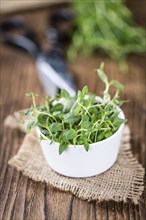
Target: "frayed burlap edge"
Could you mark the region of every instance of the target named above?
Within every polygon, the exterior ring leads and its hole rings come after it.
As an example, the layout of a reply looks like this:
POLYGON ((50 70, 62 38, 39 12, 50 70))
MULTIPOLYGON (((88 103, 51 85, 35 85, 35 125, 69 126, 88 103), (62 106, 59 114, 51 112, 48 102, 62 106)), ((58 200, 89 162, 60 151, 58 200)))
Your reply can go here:
MULTIPOLYGON (((9 161, 9 165, 13 166, 19 171, 20 171, 26 176, 38 182, 44 182, 50 185, 63 191, 68 191, 80 198, 89 201, 96 200, 97 202, 108 201, 113 200, 118 202, 122 201, 126 202, 130 199, 136 204, 137 204, 144 188, 143 184, 144 172, 143 168, 132 154, 130 143, 129 145, 130 134, 129 127, 125 126, 122 145, 118 158, 117 162, 106 172, 97 176, 88 178, 71 178, 63 176, 57 173, 50 168, 43 157, 41 150, 38 144, 38 139, 37 139, 34 131, 31 133, 26 135, 18 153, 9 161), (119 175, 130 175, 128 176, 133 179, 128 179, 129 185, 126 181, 126 186, 122 188, 121 193, 116 193, 116 185, 112 193, 112 189, 107 185, 109 185, 108 181, 106 184, 105 180, 109 180, 114 177, 114 175, 119 172, 122 173, 119 175), (40 155, 36 158, 40 161, 43 161, 41 167, 36 166, 32 173, 32 167, 36 164, 36 160, 32 160, 28 165, 27 163, 30 153, 29 148, 25 148, 28 146, 28 143, 34 144, 33 146, 34 150, 36 145, 38 149, 39 150, 35 153, 40 155), (124 162, 125 166, 121 167, 124 162), (42 172, 40 176, 40 171, 42 172), (104 183, 104 187, 102 186, 104 183)), ((17 113, 15 117, 11 116, 5 120, 5 126, 10 126, 13 130, 17 128, 25 131, 25 127, 20 126, 18 123, 17 113)), ((120 184, 123 184, 121 176, 121 181, 117 182, 117 186, 121 187, 120 184)), ((115 178, 115 183, 113 182, 114 186, 117 180, 116 180, 115 178)), ((123 178, 127 180, 125 176, 123 178)))

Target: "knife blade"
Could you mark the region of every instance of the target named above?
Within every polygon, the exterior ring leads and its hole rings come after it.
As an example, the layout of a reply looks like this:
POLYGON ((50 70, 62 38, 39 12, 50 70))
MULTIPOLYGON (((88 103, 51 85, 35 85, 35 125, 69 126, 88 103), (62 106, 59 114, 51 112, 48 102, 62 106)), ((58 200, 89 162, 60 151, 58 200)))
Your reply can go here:
POLYGON ((55 96, 55 95, 58 91, 58 89, 63 89, 63 88, 67 90, 71 96, 74 96, 76 93, 75 89, 72 88, 67 81, 66 81, 62 78, 58 72, 56 72, 54 68, 50 67, 52 66, 44 60, 43 57, 39 57, 36 62, 37 67, 38 71, 39 78, 43 86, 46 93, 47 94, 52 95, 50 96, 55 96))

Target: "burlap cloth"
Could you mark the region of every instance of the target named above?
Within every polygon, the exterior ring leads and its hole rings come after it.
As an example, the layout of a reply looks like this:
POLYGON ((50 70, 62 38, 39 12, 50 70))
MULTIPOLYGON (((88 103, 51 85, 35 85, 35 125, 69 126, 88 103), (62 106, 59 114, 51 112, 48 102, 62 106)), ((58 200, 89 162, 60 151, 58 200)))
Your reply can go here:
MULTIPOLYGON (((20 171, 26 176, 36 181, 40 182, 44 182, 52 186, 64 191, 69 191, 78 197, 88 201, 96 200, 97 201, 107 201, 111 200, 118 201, 123 201, 125 202, 130 199, 136 204, 138 203, 144 187, 143 188, 144 169, 139 163, 133 155, 131 151, 130 140, 130 131, 128 127, 129 126, 125 126, 120 150, 117 161, 109 170, 99 175, 93 177, 87 178, 71 178, 63 176, 57 173, 50 168, 45 160, 40 147, 38 139, 34 131, 26 135, 20 148, 17 154, 11 159, 10 158, 9 164, 14 167, 19 171, 20 171)), ((24 127, 18 123, 19 117, 18 111, 13 115, 7 117, 4 124, 14 129, 20 129, 25 131, 25 127, 24 127)))

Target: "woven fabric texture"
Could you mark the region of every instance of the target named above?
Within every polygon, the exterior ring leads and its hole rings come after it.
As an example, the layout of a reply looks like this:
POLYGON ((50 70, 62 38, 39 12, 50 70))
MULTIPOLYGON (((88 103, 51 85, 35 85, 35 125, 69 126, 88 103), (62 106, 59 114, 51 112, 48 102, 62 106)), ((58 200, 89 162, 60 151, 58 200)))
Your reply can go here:
MULTIPOLYGON (((119 153, 118 158, 115 164, 107 171, 103 173, 93 177, 85 178, 74 178, 66 177, 57 173, 50 168, 45 160, 35 131, 33 131, 26 135, 20 148, 17 154, 11 159, 10 158, 9 164, 14 167, 19 171, 20 171, 26 176, 36 181, 40 182, 44 182, 52 186, 64 191, 69 191, 78 197, 85 200, 90 201, 95 200, 100 202, 105 201, 113 200, 118 202, 122 201, 126 202, 129 199, 136 204, 138 203, 144 187, 143 185, 144 171, 143 167, 139 163, 134 156, 131 151, 130 140, 130 131, 128 126, 125 126, 123 134, 122 142, 119 153)), ((20 115, 16 112, 12 117, 12 115, 7 117, 4 124, 12 129, 20 129, 25 131, 25 127, 19 125, 18 120, 20 115)))

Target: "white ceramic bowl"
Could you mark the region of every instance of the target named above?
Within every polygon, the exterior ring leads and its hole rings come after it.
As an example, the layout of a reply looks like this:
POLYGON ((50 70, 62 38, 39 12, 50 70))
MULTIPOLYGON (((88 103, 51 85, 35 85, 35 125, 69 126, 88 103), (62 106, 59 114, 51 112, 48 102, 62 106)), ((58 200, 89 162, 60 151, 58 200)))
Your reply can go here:
MULTIPOLYGON (((89 150, 90 151, 86 152, 83 145, 69 145, 67 149, 60 155, 59 154, 59 143, 55 142, 54 141, 51 145, 49 140, 42 140, 40 143, 44 156, 47 162, 52 169, 61 174, 66 176, 73 177, 88 177, 96 175, 101 173, 109 169, 115 162, 117 158, 121 141, 122 133, 124 125, 123 123, 118 130, 110 137, 106 139, 96 143, 90 144, 89 150)), ((121 111, 119 115, 120 118, 125 118, 123 112, 121 111)), ((39 128, 37 128, 37 133, 39 137, 41 133, 39 129, 39 128)))

